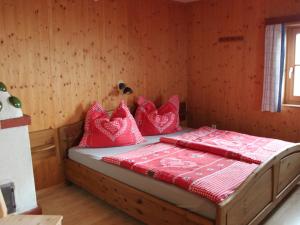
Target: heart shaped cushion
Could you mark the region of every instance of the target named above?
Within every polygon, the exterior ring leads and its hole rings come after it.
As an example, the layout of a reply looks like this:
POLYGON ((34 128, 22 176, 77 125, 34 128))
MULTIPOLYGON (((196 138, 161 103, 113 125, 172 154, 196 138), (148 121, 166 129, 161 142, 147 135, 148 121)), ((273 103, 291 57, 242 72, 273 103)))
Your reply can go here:
POLYGON ((137 99, 137 103, 138 107, 136 111, 135 118, 139 129, 143 136, 152 135, 166 134, 176 132, 181 129, 179 125, 180 120, 179 119, 179 97, 176 95, 170 98, 164 105, 157 109, 155 105, 152 101, 147 100, 141 96, 137 99))
POLYGON ((137 144, 143 141, 144 139, 138 129, 135 121, 124 101, 123 100, 116 109, 110 118, 107 113, 99 103, 95 102, 88 111, 86 116, 85 123, 84 134, 82 139, 79 145, 81 147, 106 147, 121 146, 137 144))

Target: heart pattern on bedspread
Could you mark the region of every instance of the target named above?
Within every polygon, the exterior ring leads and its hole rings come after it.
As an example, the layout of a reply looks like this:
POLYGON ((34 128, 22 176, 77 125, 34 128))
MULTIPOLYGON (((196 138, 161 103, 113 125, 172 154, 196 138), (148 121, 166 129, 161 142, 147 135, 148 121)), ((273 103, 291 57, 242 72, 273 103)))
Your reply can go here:
POLYGON ((154 179, 175 185, 188 191, 208 199, 217 204, 223 201, 236 191, 239 187, 261 164, 269 162, 288 148, 296 146, 296 143, 293 143, 274 139, 258 137, 231 131, 225 131, 214 129, 210 127, 202 127, 198 129, 175 137, 161 137, 160 142, 131 151, 111 156, 107 156, 102 158, 105 162, 117 165, 143 175, 146 175, 154 179))
POLYGON ((196 163, 192 161, 183 160, 179 158, 169 157, 168 158, 164 158, 160 160, 161 165, 164 167, 181 168, 190 168, 197 167, 197 163, 196 163))

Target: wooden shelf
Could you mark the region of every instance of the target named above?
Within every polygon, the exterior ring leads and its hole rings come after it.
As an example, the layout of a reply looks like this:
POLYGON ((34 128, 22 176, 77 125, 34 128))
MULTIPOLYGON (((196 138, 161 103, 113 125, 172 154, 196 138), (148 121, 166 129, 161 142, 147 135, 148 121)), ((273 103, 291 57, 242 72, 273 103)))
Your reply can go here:
POLYGON ((225 37, 221 37, 219 38, 219 42, 230 42, 243 41, 244 39, 244 37, 242 36, 223 36, 225 37))
POLYGON ((31 123, 31 117, 29 115, 25 115, 25 113, 22 117, 9 119, 4 120, 0 120, 0 130, 3 129, 11 128, 16 127, 30 125, 31 123))
POLYGON ((19 215, 13 215, 11 216, 10 216, 0 219, 0 224, 3 225, 47 225, 61 225, 62 221, 62 216, 55 216, 41 215, 37 216, 19 215))

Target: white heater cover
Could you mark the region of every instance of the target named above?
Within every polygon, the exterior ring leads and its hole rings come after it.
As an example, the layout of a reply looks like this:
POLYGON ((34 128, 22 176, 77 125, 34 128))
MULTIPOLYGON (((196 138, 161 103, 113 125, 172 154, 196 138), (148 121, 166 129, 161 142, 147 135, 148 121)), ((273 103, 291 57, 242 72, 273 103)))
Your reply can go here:
POLYGON ((0 101, 2 104, 2 109, 0 112, 0 120, 4 120, 14 118, 22 117, 23 115, 21 108, 17 108, 12 105, 9 101, 9 97, 11 96, 8 92, 4 92, 0 91, 0 101))

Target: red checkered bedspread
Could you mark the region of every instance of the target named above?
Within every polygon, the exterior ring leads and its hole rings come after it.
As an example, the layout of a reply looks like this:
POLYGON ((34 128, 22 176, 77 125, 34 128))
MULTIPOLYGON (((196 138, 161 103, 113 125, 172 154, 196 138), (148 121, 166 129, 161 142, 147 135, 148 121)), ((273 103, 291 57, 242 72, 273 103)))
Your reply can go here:
POLYGON ((126 153, 102 158, 106 162, 111 163, 144 175, 150 176, 158 180, 173 184, 210 200, 216 203, 219 203, 229 197, 253 171, 257 168, 259 163, 279 152, 286 146, 292 145, 292 143, 271 139, 260 138, 227 131, 221 131, 207 127, 203 127, 195 131, 170 139, 163 138, 162 141, 167 143, 157 143, 126 153))
POLYGON ((173 138, 167 137, 163 137, 159 140, 164 143, 168 143, 174 145, 191 149, 198 150, 215 154, 225 157, 250 163, 254 163, 259 164, 268 160, 284 150, 289 147, 296 145, 293 143, 275 139, 258 137, 239 133, 230 131, 219 130, 208 127, 203 127, 196 130, 173 138))

